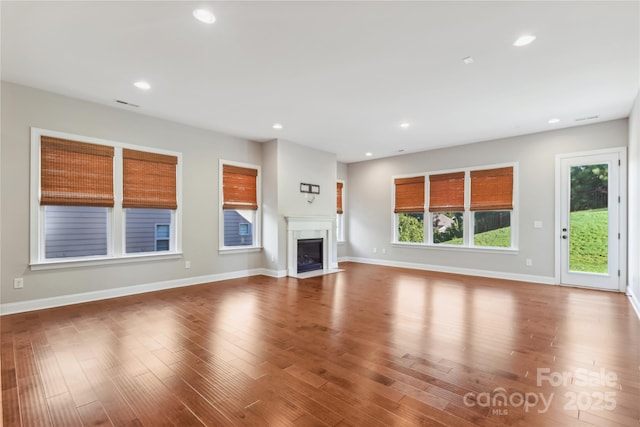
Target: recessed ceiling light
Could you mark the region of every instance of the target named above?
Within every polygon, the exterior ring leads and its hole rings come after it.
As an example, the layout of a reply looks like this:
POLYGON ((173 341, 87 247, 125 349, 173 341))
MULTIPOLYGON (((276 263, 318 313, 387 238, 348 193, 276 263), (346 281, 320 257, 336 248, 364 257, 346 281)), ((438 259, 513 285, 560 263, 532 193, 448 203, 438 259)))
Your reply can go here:
POLYGON ((469 56, 462 59, 464 64, 468 65, 473 63, 474 61, 474 59, 470 56, 469 56))
POLYGON ((513 46, 522 47, 520 46, 525 46, 533 42, 536 38, 536 36, 530 35, 524 35, 520 37, 513 43, 513 46))
POLYGON ((374 154, 370 152, 368 152, 364 154, 366 155, 364 156, 370 157, 374 154))
POLYGON ((553 118, 547 121, 549 122, 547 123, 551 124, 555 124, 560 122, 560 119, 557 118, 553 118))
POLYGON ((406 122, 404 122, 400 124, 400 127, 405 128, 405 129, 409 127, 410 127, 410 123, 406 122))
POLYGON ((282 124, 278 123, 276 123, 272 125, 272 128, 278 130, 282 129, 283 128, 282 124))
POLYGON ((134 83, 134 87, 135 86, 140 89, 144 90, 148 90, 152 87, 151 86, 148 82, 144 81, 138 81, 134 83))
POLYGON ((202 22, 207 24, 211 24, 215 22, 217 20, 216 19, 212 12, 209 11, 205 9, 197 9, 193 11, 193 16, 198 20, 202 22))

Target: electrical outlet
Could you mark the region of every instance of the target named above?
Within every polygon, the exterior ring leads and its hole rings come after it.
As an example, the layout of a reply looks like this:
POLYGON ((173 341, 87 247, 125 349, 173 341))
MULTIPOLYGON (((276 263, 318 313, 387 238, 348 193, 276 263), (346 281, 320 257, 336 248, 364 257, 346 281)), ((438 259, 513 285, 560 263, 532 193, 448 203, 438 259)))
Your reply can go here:
POLYGON ((377 253, 377 248, 374 247, 373 249, 373 253, 377 253))
POLYGON ((24 286, 24 279, 22 278, 14 278, 14 289, 22 289, 24 286))
POLYGON ((526 266, 527 266, 531 267, 533 264, 533 260, 531 258, 527 258, 526 261, 526 266))
POLYGON ((382 254, 386 254, 386 248, 382 248, 382 254))
POLYGON ((190 261, 185 261, 185 269, 189 269, 191 268, 191 264, 190 261))

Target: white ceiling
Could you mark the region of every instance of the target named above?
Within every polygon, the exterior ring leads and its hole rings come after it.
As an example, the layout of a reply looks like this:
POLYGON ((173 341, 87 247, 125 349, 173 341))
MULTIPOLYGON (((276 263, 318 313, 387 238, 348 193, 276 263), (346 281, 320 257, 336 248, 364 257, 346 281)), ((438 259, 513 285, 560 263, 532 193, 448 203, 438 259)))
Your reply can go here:
POLYGON ((169 2, 165 1, 123 2, 1 2, 2 79, 17 83, 259 141, 281 138, 338 154, 338 161, 353 162, 367 159, 363 153, 372 152, 374 158, 484 140, 627 117, 640 85, 639 2, 416 2, 169 2), (203 5, 212 10, 218 19, 212 26, 195 21, 191 11, 203 5), (536 41, 527 47, 512 47, 513 40, 526 32, 537 35, 536 41), (153 88, 145 93, 132 85, 137 80, 147 80, 153 88), (116 99, 139 105, 139 109, 115 103, 116 99), (466 66, 461 59, 471 55, 475 62, 466 66), (277 132, 270 126, 278 121, 285 127, 277 132), (546 123, 552 117, 562 119, 557 125, 546 123), (412 125, 405 130, 398 125, 405 120, 412 125), (593 115, 598 119, 575 121, 593 115))

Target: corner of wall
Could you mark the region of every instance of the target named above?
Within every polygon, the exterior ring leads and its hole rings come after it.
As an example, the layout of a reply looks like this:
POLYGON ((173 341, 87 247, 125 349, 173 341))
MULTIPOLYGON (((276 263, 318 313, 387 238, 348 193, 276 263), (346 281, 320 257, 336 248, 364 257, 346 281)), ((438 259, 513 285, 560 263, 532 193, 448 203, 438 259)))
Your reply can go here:
MULTIPOLYGON (((640 90, 637 95, 629 115, 628 126, 628 214, 627 219, 637 218, 640 214, 640 90)), ((640 316, 640 224, 632 220, 628 220, 628 241, 627 264, 628 268, 627 285, 628 283, 627 292, 631 297, 631 301, 640 316)))
POLYGON ((640 296, 637 291, 638 285, 637 278, 635 281, 631 281, 630 284, 628 294, 630 302, 636 313, 636 314, 640 320, 640 296))

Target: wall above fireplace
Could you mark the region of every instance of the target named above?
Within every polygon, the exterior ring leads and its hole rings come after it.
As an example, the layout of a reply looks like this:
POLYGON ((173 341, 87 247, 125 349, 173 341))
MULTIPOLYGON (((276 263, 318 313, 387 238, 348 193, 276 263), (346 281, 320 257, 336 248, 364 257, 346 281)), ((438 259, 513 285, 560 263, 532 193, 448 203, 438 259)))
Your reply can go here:
MULTIPOLYGON (((286 217, 299 217, 301 222, 308 222, 318 218, 322 221, 332 221, 330 225, 323 225, 315 230, 331 229, 327 234, 329 243, 323 246, 328 247, 331 262, 322 264, 329 268, 337 264, 337 248, 334 235, 334 219, 336 215, 336 191, 323 190, 335 188, 337 177, 337 165, 335 154, 313 149, 286 140, 276 139, 263 144, 262 180, 263 222, 263 254, 267 268, 279 277, 286 276, 291 270, 289 256, 289 227, 286 217), (309 183, 320 187, 320 193, 300 193, 300 183, 309 183)), ((293 228, 305 228, 304 224, 293 228)))

